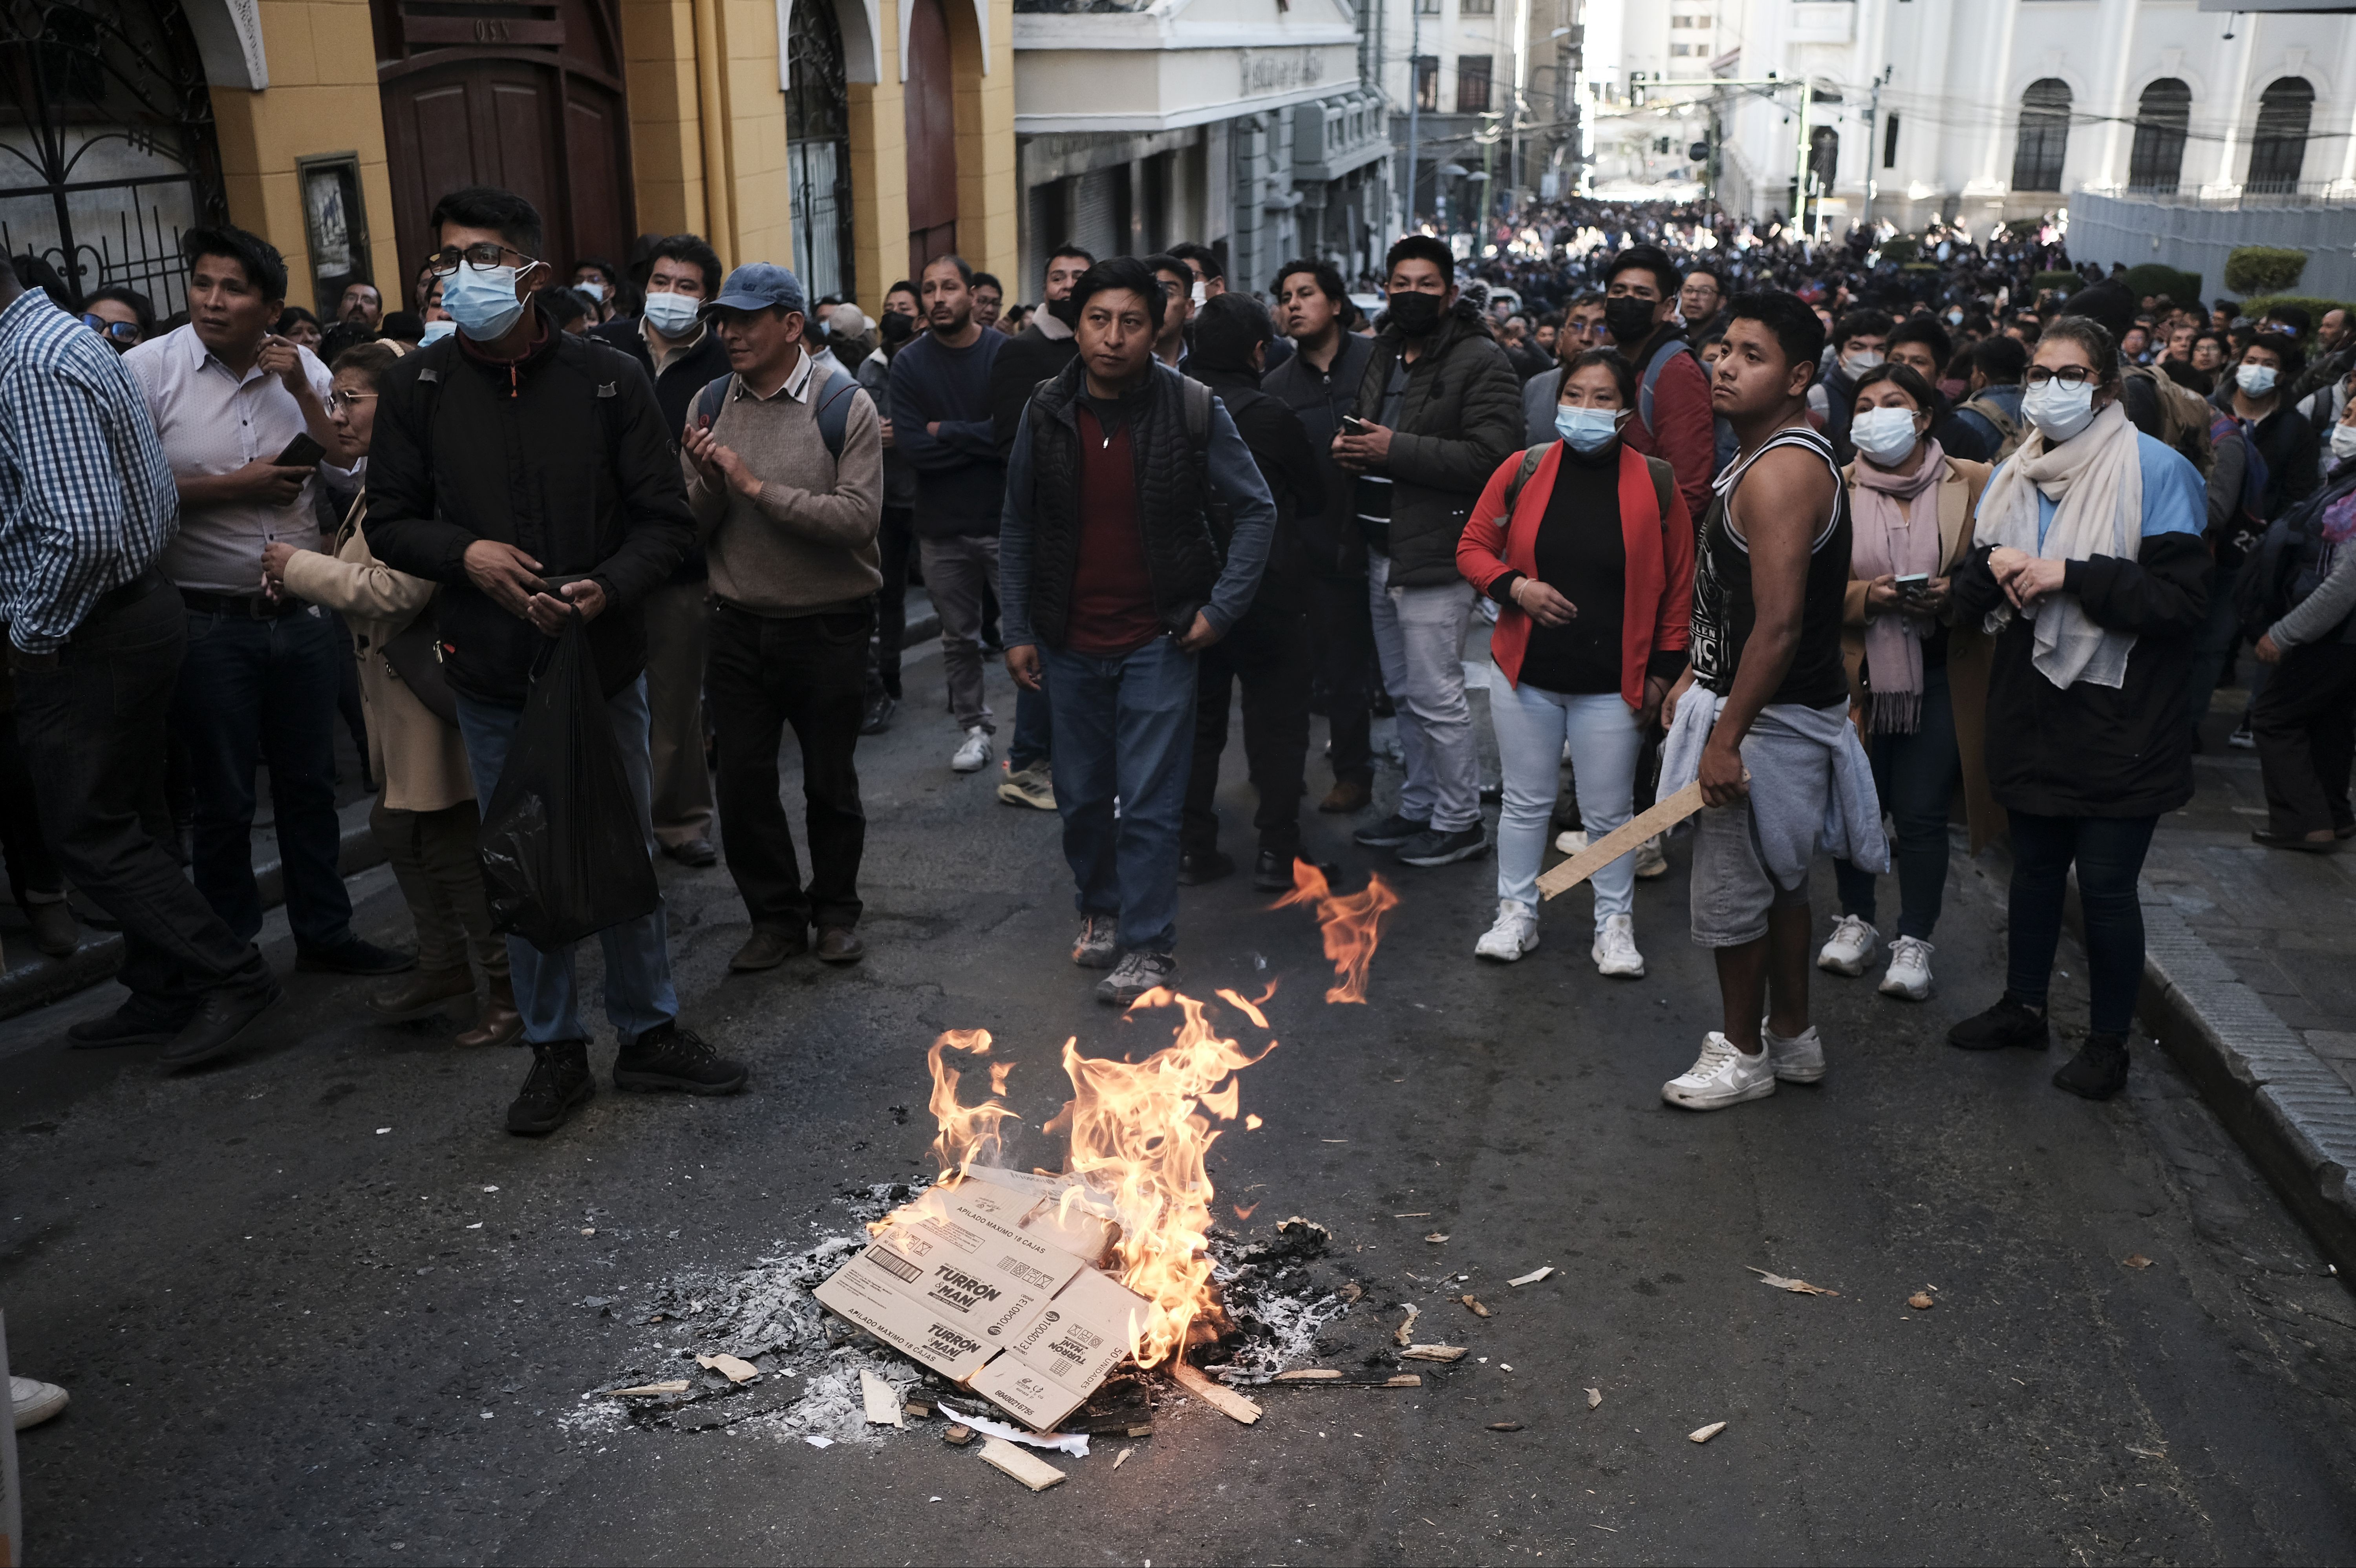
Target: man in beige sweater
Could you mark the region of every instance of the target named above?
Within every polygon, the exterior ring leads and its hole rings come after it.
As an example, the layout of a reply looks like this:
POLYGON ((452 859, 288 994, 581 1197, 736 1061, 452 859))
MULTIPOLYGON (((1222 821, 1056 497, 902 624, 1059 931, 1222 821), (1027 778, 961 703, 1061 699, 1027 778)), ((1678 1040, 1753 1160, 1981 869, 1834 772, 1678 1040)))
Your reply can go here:
POLYGON ((839 369, 815 363, 805 347, 806 293, 792 272, 759 262, 736 268, 704 311, 728 353, 733 374, 691 404, 681 446, 690 498, 708 555, 716 610, 711 622, 706 686, 718 736, 717 794, 726 861, 750 914, 751 934, 730 964, 737 971, 766 969, 809 950, 814 923, 820 960, 848 964, 862 956, 856 886, 865 828, 853 754, 862 713, 866 652, 881 577, 876 540, 883 498, 880 420, 867 393, 839 369), (780 796, 778 750, 787 724, 801 747, 810 876, 803 881, 780 796))

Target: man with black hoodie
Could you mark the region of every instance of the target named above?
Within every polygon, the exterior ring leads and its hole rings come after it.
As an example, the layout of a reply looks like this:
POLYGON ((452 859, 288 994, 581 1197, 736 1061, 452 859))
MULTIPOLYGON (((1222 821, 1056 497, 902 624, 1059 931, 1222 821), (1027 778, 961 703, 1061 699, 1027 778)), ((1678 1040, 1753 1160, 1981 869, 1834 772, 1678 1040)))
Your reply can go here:
POLYGON ((1299 417, 1258 384, 1272 331, 1266 309, 1248 295, 1223 292, 1197 312, 1191 363, 1195 377, 1215 391, 1249 451, 1276 505, 1275 525, 1258 592, 1227 635, 1198 656, 1194 751, 1184 807, 1179 881, 1189 886, 1215 880, 1234 870, 1234 861, 1217 848, 1219 820, 1213 805, 1228 731, 1230 686, 1241 685, 1245 752, 1258 800, 1254 820, 1258 844, 1252 885, 1262 891, 1290 891, 1301 840, 1299 813, 1310 734, 1309 699, 1313 667, 1305 574, 1307 555, 1294 518, 1324 506, 1323 475, 1299 417))
MULTIPOLYGON (((372 550, 391 568, 441 582, 440 650, 478 796, 487 810, 519 724, 534 669, 573 616, 584 620, 638 815, 649 837, 650 773, 642 602, 667 580, 694 535, 673 442, 646 376, 611 347, 559 331, 527 301, 546 274, 540 215, 527 200, 505 190, 468 187, 442 197, 428 220, 455 335, 401 359, 381 382, 369 473, 367 532, 372 550)), ((608 1016, 620 1040, 614 1081, 620 1089, 732 1093, 746 1073, 679 1023, 661 907, 648 916, 602 933, 608 1016)), ((551 953, 510 936, 512 979, 535 1061, 506 1123, 517 1134, 551 1133, 593 1093, 570 947, 551 953)))

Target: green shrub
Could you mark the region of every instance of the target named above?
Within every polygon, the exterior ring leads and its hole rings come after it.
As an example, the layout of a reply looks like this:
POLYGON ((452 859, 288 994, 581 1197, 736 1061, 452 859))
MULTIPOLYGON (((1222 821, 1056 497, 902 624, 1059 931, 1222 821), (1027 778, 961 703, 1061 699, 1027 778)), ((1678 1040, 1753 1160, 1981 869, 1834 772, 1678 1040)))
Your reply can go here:
POLYGON ((2176 305, 2195 305, 2200 301, 2202 277, 2155 262, 2131 267, 2120 279, 2139 301, 2144 295, 2165 294, 2176 305))
POLYGON ((2077 272, 2067 271, 2050 271, 2035 273, 2030 280, 2030 292, 2032 296, 2046 290, 2058 290, 2065 295, 2083 286, 2083 280, 2077 272))
POLYGON ((2308 260, 2304 251, 2276 247, 2250 246, 2238 248, 2229 253, 2224 271, 2225 286, 2236 294, 2281 294, 2296 286, 2308 260))

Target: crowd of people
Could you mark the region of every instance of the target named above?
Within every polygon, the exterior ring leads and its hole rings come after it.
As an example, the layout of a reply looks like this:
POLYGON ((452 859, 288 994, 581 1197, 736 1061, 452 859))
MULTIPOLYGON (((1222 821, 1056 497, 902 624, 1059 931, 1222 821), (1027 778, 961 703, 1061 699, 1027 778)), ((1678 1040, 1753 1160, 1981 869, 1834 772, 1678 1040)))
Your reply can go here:
MULTIPOLYGON (((261 238, 225 226, 189 231, 185 321, 116 286, 77 299, 29 257, 0 272, 0 589, 9 621, 11 702, 0 725, 0 850, 38 944, 73 950, 68 881, 123 930, 123 1006, 69 1030, 76 1047, 153 1045, 177 1068, 230 1053, 281 997, 258 946, 254 778, 266 766, 297 968, 380 978, 365 1005, 388 1021, 473 1007, 460 1043, 531 1048, 508 1127, 550 1133, 594 1092, 572 953, 500 932, 477 839, 553 637, 582 627, 648 855, 728 869, 747 913, 734 971, 862 958, 860 741, 899 721, 909 586, 920 578, 939 620, 950 771, 993 773, 997 800, 1058 814, 1078 924, 1070 956, 1119 1006, 1175 981, 1181 890, 1237 873, 1215 800, 1235 702, 1254 793, 1248 872, 1257 889, 1290 890, 1302 848, 1313 715, 1326 720, 1324 812, 1356 818, 1355 846, 1425 870, 1495 855, 1496 913, 1468 955, 1507 964, 1539 945, 1539 873, 1692 784, 1690 934, 1716 961, 1723 1016, 1664 1098, 1708 1111, 1824 1077, 1809 971, 1866 975, 1898 1000, 1929 1000, 1958 789, 1970 846, 2011 845, 2009 961, 2001 996, 1950 1031, 1958 1048, 2042 1047, 2066 876, 2077 871, 2094 992, 2085 1042, 2054 1081, 2097 1099, 2119 1091, 2143 955, 2135 880, 2158 816, 2190 799, 2200 719, 2238 651, 2271 813, 2261 844, 2325 853, 2356 831, 2356 338, 2347 316, 2139 296, 2092 266, 2066 274, 2051 236, 1922 235, 1901 268, 1865 229, 1833 246, 1676 209, 1553 208, 1478 263, 1428 233, 1390 247, 1371 317, 1327 261, 1288 261, 1260 290, 1200 243, 1138 258, 1055 248, 1029 305, 953 254, 886 289, 880 318, 689 234, 648 238, 627 270, 585 260, 560 281, 526 200, 480 187, 444 195, 402 310, 355 282, 327 321, 288 304, 285 261, 261 238), (374 798, 370 818, 416 926, 413 953, 360 939, 339 871, 334 727, 350 725, 374 798), (1502 772, 1493 840, 1463 654, 1477 620, 1490 624, 1488 719, 1502 772), (1395 716, 1399 790, 1377 811, 1376 718, 1395 716), (785 731, 802 760, 802 849, 779 788, 785 731), (1003 759, 985 663, 996 656, 1016 693, 1003 759), (1815 858, 1830 857, 1838 904, 1821 931, 1808 894, 1815 858), (1876 878, 1894 869, 1900 909, 1885 929, 1876 878)), ((747 1076, 681 1022, 660 906, 600 933, 616 1088, 731 1093, 747 1076)), ((1590 960, 1604 977, 1642 976, 1636 883, 1670 869, 1658 836, 1592 873, 1590 960)))

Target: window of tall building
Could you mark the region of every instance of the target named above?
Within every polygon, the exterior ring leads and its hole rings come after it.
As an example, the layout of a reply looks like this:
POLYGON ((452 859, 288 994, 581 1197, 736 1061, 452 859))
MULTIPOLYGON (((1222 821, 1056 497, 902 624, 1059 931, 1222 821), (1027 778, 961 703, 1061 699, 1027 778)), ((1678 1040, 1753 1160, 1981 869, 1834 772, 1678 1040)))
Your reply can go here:
POLYGON ((1456 110, 1457 113, 1479 113, 1488 112, 1491 106, 1491 89, 1494 57, 1487 55, 1459 56, 1456 110))
POLYGON ((1417 106, 1421 112, 1435 112, 1439 110, 1439 86, 1440 64, 1439 57, 1418 57, 1415 61, 1415 94, 1417 106))
POLYGON ((2288 77, 2276 80, 2264 90, 2256 119, 2245 185, 2250 191, 2266 193, 2294 192, 2299 182, 2315 97, 2311 84, 2304 78, 2288 77))
POLYGON ((1885 124, 1882 160, 1882 167, 1887 169, 1895 167, 1900 132, 1900 116, 1894 113, 1888 117, 1885 124))
POLYGON ((2072 98, 2066 82, 2050 77, 2032 82, 2023 93, 2018 124, 2018 139, 2011 184, 2016 191, 2060 191, 2066 155, 2072 98))
POLYGON ((2191 92, 2188 85, 2177 78, 2163 78, 2149 84, 2140 96, 2131 151, 2129 178, 2130 189, 2147 191, 2173 191, 2179 185, 2188 134, 2191 92))

